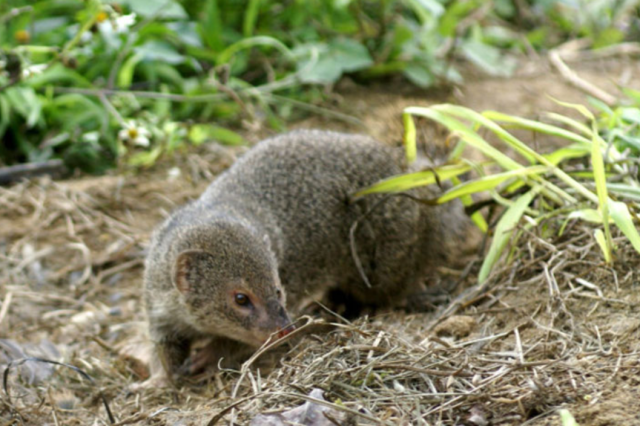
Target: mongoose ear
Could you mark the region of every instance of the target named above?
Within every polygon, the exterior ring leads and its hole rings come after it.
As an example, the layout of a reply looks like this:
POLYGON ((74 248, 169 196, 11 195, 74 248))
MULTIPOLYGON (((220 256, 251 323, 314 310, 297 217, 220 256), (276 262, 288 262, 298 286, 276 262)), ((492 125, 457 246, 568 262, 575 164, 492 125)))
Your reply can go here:
POLYGON ((176 259, 173 269, 173 282, 176 287, 182 294, 186 295, 194 291, 194 286, 197 279, 198 271, 198 264, 201 262, 205 262, 212 256, 208 253, 201 250, 187 250, 180 253, 176 259))

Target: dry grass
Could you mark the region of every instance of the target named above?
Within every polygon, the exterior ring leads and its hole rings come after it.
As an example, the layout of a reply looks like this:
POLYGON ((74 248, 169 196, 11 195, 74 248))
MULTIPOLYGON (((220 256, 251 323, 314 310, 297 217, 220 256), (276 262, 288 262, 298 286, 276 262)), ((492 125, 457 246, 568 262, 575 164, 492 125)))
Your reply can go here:
POLYGON ((144 325, 138 293, 144 250, 150 229, 173 205, 199 193, 206 182, 183 177, 174 182, 161 181, 166 172, 158 172, 151 185, 138 179, 102 178, 67 184, 42 181, 0 190, 2 214, 0 240, 0 334, 0 362, 34 355, 79 367, 97 382, 93 385, 69 369, 31 362, 12 369, 7 385, 12 401, 3 394, 0 410, 1 424, 110 424, 98 394, 104 392, 118 424, 247 424, 256 413, 291 408, 308 401, 311 389, 322 389, 328 404, 359 424, 557 424, 556 408, 568 407, 580 421, 590 424, 633 424, 640 407, 636 397, 640 327, 634 253, 620 237, 620 257, 613 268, 603 264, 591 228, 576 223, 569 226, 562 237, 553 236, 558 227, 551 222, 525 235, 514 252, 514 263, 495 273, 484 288, 469 286, 472 275, 458 288, 456 298, 429 313, 386 312, 349 323, 329 314, 310 320, 305 336, 295 342, 273 370, 247 364, 241 372, 223 372, 175 390, 154 389, 137 395, 126 390, 145 375, 145 369, 122 356, 121 346, 134 343, 144 325))

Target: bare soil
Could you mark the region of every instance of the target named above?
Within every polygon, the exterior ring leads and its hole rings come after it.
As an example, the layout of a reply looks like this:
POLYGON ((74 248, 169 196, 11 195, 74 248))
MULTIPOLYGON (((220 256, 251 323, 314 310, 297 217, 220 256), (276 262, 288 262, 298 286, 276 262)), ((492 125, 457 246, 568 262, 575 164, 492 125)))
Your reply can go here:
MULTIPOLYGON (((98 392, 105 396, 117 424, 247 424, 256 414, 301 406, 313 388, 323 389, 326 401, 346 416, 342 424, 379 424, 558 425, 558 408, 566 408, 584 425, 640 425, 640 283, 637 275, 638 255, 619 237, 618 259, 612 267, 604 264, 589 226, 573 222, 559 238, 556 223, 550 222, 526 235, 515 249, 516 263, 495 273, 483 288, 473 285, 482 250, 474 238, 474 253, 467 268, 441 270, 441 281, 459 284, 428 313, 382 312, 347 322, 327 314, 304 319, 309 333, 280 352, 275 367, 210 374, 183 384, 180 389, 150 389, 135 393, 128 388, 146 378, 144 344, 138 342, 145 323, 140 297, 144 255, 151 231, 171 210, 198 196, 214 176, 229 166, 242 151, 211 144, 164 159, 153 168, 138 173, 122 170, 106 176, 57 181, 42 179, 0 189, 0 365, 29 356, 59 361, 77 367, 93 378, 94 384, 67 368, 31 361, 4 372, 8 379, 0 401, 0 424, 110 424, 98 392)), ((364 132, 393 143, 401 139, 400 113, 404 107, 453 102, 478 110, 491 109, 538 119, 544 111, 568 112, 548 97, 584 104, 586 95, 569 85, 542 60, 524 65, 517 76, 509 79, 469 75, 465 84, 448 91, 420 91, 396 81, 365 88, 346 81, 337 87, 333 108, 358 119, 360 123, 316 116, 292 125, 364 132)), ((640 87, 630 76, 640 75, 640 65, 628 59, 571 64, 586 80, 615 94, 617 84, 640 87)), ((519 135, 542 151, 558 143, 519 135)), ((270 132, 260 130, 246 135, 255 142, 270 132)))

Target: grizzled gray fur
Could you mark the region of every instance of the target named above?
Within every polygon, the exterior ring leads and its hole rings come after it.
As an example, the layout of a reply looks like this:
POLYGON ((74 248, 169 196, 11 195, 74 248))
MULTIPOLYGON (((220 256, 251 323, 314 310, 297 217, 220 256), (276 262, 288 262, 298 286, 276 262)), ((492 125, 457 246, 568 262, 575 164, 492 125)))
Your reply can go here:
MULTIPOLYGON (((419 288, 419 284, 454 251, 455 246, 463 237, 465 219, 459 202, 435 207, 417 203, 405 197, 393 197, 377 206, 360 223, 355 236, 358 255, 371 287, 365 284, 352 258, 349 236, 351 225, 384 196, 376 194, 351 203, 349 198, 355 191, 390 176, 406 172, 402 151, 363 136, 323 131, 304 130, 291 132, 260 142, 213 182, 200 198, 173 213, 155 232, 146 264, 144 283, 150 334, 165 370, 173 374, 187 357, 189 344, 195 337, 215 336, 210 356, 214 365, 219 357, 245 356, 265 341, 274 332, 285 330, 291 321, 288 312, 294 312, 303 301, 336 287, 363 304, 392 305, 419 288)), ((432 189, 423 188, 411 192, 415 197, 433 198, 432 189)))

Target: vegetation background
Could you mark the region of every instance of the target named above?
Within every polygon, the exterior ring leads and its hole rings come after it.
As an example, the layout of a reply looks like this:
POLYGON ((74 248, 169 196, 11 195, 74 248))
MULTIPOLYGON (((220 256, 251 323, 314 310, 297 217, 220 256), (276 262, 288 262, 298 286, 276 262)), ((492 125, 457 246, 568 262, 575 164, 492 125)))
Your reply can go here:
POLYGON ((200 144, 211 139, 227 144, 243 144, 243 139, 235 130, 256 122, 281 131, 293 119, 319 110, 331 88, 344 74, 364 85, 374 80, 401 78, 421 88, 463 83, 458 68, 462 60, 491 75, 508 76, 526 52, 543 52, 570 39, 587 38, 594 49, 640 37, 637 0, 326 0, 197 0, 124 0, 116 2, 93 0, 5 0, 0 8, 0 166, 59 158, 70 168, 99 174, 119 163, 136 167, 152 165, 160 156, 187 144, 200 144))

